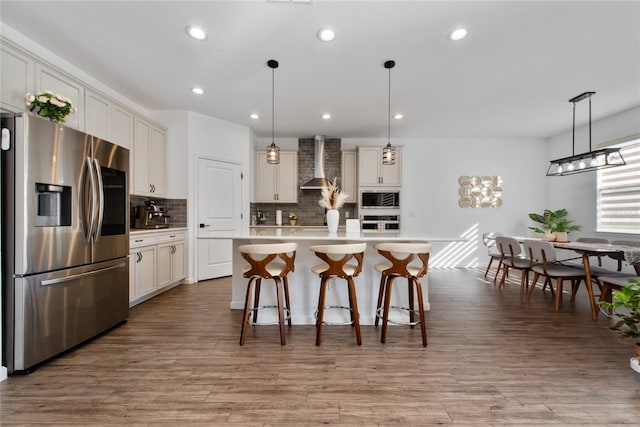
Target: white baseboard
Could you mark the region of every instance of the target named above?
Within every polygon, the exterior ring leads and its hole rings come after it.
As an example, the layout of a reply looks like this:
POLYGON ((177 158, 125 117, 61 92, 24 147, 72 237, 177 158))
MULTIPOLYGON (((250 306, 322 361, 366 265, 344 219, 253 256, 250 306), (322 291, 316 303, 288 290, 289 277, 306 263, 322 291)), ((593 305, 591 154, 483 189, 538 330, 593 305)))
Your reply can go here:
POLYGON ((7 379, 8 377, 7 371, 8 372, 6 367, 2 366, 0 368, 0 382, 1 382, 7 379))

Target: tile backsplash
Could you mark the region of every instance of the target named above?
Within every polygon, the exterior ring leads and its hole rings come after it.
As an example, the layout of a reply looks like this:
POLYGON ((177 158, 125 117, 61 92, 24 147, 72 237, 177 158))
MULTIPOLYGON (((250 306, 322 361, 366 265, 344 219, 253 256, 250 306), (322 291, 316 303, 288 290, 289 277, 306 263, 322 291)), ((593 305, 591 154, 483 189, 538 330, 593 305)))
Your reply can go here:
MULTIPOLYGON (((251 216, 257 215, 258 210, 265 212, 267 218, 266 225, 275 225, 275 210, 282 209, 283 225, 289 225, 288 212, 295 212, 298 217, 297 224, 304 226, 325 225, 325 209, 318 204, 320 197, 320 190, 298 190, 298 204, 272 203, 251 203, 251 216)), ((314 138, 301 138, 298 142, 298 187, 314 177, 314 138)), ((341 140, 336 138, 325 138, 325 177, 330 180, 337 178, 339 187, 341 180, 341 140)), ((344 225, 346 214, 351 218, 355 218, 356 212, 356 203, 347 203, 340 210, 340 225, 344 225)))
POLYGON ((135 211, 137 206, 144 206, 146 200, 153 200, 158 206, 163 206, 170 217, 168 221, 171 227, 187 227, 187 199, 169 199, 145 197, 134 196, 130 196, 130 222, 132 229, 135 222, 135 211))

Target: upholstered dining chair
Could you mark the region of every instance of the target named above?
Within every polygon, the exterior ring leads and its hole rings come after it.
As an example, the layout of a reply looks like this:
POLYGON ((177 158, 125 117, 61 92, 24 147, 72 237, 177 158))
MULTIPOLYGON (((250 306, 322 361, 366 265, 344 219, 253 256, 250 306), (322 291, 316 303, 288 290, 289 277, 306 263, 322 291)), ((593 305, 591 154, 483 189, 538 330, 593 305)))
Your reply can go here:
POLYGON ((496 243, 501 255, 501 260, 504 267, 499 286, 499 288, 503 286, 510 269, 521 270, 520 297, 524 297, 524 291, 528 286, 528 274, 530 270, 530 259, 521 255, 521 247, 519 243, 515 238, 504 236, 496 236, 496 243))
POLYGON ((580 282, 585 280, 585 271, 575 267, 562 265, 557 263, 556 250, 550 242, 539 240, 531 240, 529 239, 524 241, 524 247, 529 256, 532 261, 531 269, 534 273, 533 284, 529 289, 527 299, 529 300, 535 288, 535 284, 541 275, 551 280, 556 279, 555 306, 555 311, 559 311, 562 294, 563 284, 565 280, 571 280, 572 284, 572 300, 580 282))
MULTIPOLYGON (((580 237, 576 239, 577 242, 590 243, 601 243, 608 244, 609 240, 605 238, 597 237, 580 237)), ((602 265, 602 256, 597 256, 598 262, 598 266, 601 267, 602 265)), ((576 251, 576 252, 581 253, 580 251, 576 251)))
POLYGON ((499 234, 492 232, 486 232, 488 233, 483 233, 482 238, 483 243, 487 248, 487 253, 489 257, 489 262, 487 266, 486 270, 484 274, 485 280, 489 272, 492 264, 494 260, 498 260, 498 265, 495 272, 493 282, 495 283, 501 268, 502 268, 502 257, 500 252, 497 247, 496 242, 496 238, 499 234))

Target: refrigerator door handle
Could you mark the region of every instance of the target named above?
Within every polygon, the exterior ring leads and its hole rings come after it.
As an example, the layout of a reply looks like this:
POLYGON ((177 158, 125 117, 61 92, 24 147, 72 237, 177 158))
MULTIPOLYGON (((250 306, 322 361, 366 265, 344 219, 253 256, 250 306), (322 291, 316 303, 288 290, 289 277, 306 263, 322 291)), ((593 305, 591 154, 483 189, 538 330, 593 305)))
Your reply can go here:
POLYGON ((101 169, 98 159, 94 159, 94 164, 95 172, 97 179, 98 208, 98 216, 95 230, 93 233, 94 242, 97 242, 101 233, 104 217, 104 190, 101 169))
POLYGON ((72 275, 66 277, 46 280, 41 281, 40 284, 42 286, 48 286, 62 283, 75 280, 82 278, 91 276, 103 273, 107 271, 118 269, 126 266, 126 263, 119 263, 119 264, 112 266, 78 274, 72 275))
POLYGON ((84 161, 81 195, 81 199, 80 203, 82 212, 82 219, 86 242, 90 243, 91 242, 93 230, 95 226, 95 217, 96 215, 95 210, 96 188, 91 159, 87 156, 84 161), (90 195, 87 194, 87 178, 90 185, 90 195))

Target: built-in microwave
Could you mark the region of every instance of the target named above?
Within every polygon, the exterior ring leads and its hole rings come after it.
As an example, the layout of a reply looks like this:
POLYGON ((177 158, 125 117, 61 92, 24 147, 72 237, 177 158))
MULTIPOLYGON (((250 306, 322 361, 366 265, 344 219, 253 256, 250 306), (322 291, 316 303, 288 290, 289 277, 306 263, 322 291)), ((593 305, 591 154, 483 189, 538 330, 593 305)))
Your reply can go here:
POLYGON ((378 192, 364 191, 360 193, 360 208, 373 208, 380 209, 378 208, 399 209, 400 197, 400 192, 378 192))

